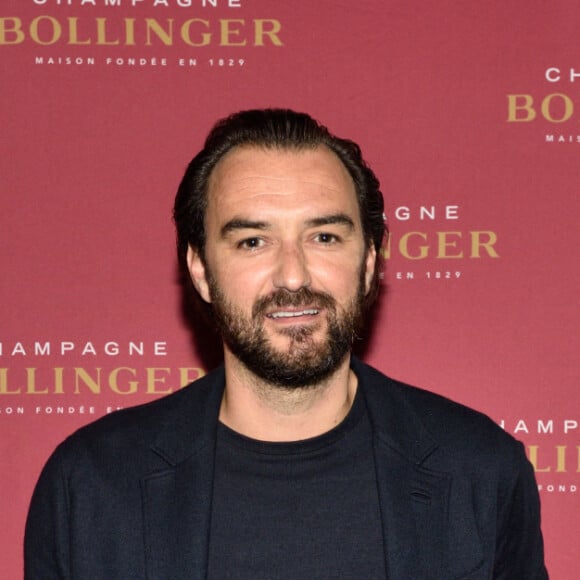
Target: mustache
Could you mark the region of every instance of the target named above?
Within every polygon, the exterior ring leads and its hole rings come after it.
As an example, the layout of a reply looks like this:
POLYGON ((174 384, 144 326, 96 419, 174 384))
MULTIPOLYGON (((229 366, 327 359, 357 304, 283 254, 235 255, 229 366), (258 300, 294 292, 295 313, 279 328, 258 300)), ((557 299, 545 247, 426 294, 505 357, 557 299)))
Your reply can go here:
POLYGON ((273 307, 297 307, 302 306, 319 309, 324 308, 336 310, 336 301, 331 295, 323 292, 316 292, 304 287, 296 291, 292 292, 282 288, 275 291, 270 294, 259 299, 255 303, 252 310, 252 316, 255 318, 262 316, 273 307))

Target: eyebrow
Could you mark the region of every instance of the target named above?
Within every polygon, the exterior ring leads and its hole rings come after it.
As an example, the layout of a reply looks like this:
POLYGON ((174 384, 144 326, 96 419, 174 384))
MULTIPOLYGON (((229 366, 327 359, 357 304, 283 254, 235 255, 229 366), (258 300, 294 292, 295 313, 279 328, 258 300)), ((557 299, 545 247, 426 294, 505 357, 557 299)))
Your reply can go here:
POLYGON ((239 218, 234 218, 229 221, 221 228, 220 233, 222 238, 235 231, 244 229, 248 229, 265 230, 269 228, 269 224, 267 222, 251 220, 239 218))
POLYGON ((316 227, 326 225, 331 225, 335 224, 347 226, 350 230, 354 230, 355 226, 354 221, 347 215, 343 213, 337 213, 339 214, 334 214, 311 219, 306 221, 306 225, 309 227, 316 227))
MULTIPOLYGON (((271 228, 271 223, 241 218, 234 218, 230 220, 221 228, 220 233, 222 238, 227 237, 230 233, 241 230, 250 229, 263 231, 271 228)), ((347 215, 343 213, 339 213, 310 219, 306 221, 306 227, 316 227, 335 224, 347 226, 351 230, 355 229, 354 221, 347 215)))

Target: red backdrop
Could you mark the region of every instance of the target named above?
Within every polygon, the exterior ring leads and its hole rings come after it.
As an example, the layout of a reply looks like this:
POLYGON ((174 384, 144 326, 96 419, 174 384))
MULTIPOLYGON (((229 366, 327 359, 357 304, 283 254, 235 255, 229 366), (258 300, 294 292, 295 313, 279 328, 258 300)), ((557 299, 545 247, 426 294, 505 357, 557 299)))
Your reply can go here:
POLYGON ((578 195, 580 143, 580 6, 574 0, 492 2, 408 1, 170 0, 3 0, 0 10, 1 107, 0 342, 1 578, 21 578, 21 542, 28 501, 41 466, 57 443, 77 427, 117 407, 133 405, 171 391, 208 369, 182 316, 170 208, 179 178, 215 119, 244 107, 283 106, 309 111, 337 133, 359 141, 383 185, 392 237, 388 248, 383 297, 365 359, 391 376, 432 389, 485 412, 526 443, 540 485, 548 566, 555 580, 578 578, 580 443, 577 354, 578 350, 578 195))

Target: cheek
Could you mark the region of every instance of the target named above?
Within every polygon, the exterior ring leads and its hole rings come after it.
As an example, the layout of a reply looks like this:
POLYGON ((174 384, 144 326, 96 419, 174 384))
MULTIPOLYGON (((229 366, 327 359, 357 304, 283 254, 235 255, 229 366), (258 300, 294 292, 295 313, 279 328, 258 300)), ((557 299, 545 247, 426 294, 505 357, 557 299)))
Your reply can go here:
POLYGON ((218 266, 212 269, 213 278, 223 297, 227 302, 243 310, 250 310, 257 298, 271 290, 267 283, 267 277, 256 268, 247 267, 242 267, 239 265, 228 264, 222 261, 218 266))
POLYGON ((320 286, 320 289, 331 294, 337 299, 350 299, 358 290, 361 271, 361 259, 356 260, 344 260, 339 263, 335 260, 329 261, 319 267, 313 278, 314 286, 320 286))
POLYGON ((276 262, 276 256, 263 254, 252 256, 237 252, 233 249, 221 246, 214 247, 206 249, 206 256, 212 272, 222 288, 226 288, 236 293, 242 293, 246 290, 265 284, 267 280, 272 278, 276 262))

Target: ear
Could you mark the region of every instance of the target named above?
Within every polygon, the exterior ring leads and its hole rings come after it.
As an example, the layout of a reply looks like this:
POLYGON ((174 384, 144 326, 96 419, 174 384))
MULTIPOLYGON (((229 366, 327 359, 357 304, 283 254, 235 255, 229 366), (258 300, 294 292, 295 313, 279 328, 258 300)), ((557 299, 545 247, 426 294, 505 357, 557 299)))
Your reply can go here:
POLYGON ((202 259, 201 258, 198 251, 189 246, 187 252, 186 259, 189 272, 194 286, 204 301, 210 303, 211 301, 206 274, 206 269, 202 259))
POLYGON ((374 276, 375 270, 376 258, 377 260, 376 250, 374 244, 371 242, 367 249, 367 253, 365 263, 365 295, 368 294, 371 288, 371 284, 374 276))

